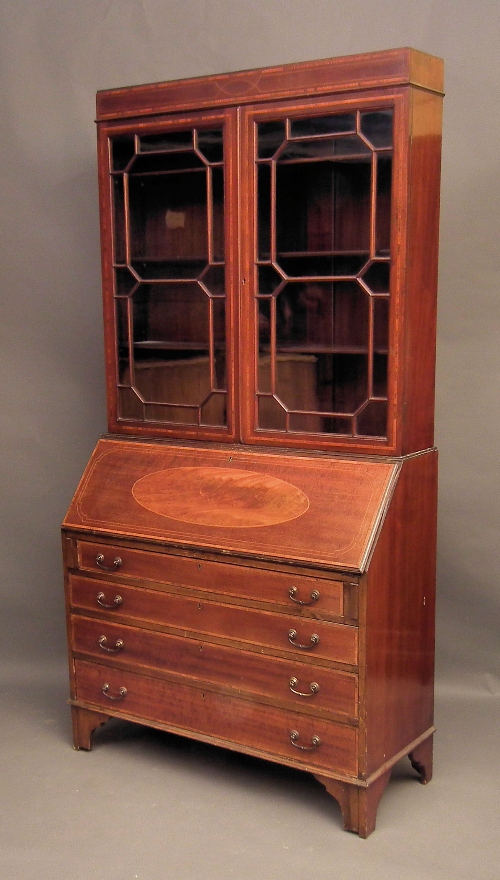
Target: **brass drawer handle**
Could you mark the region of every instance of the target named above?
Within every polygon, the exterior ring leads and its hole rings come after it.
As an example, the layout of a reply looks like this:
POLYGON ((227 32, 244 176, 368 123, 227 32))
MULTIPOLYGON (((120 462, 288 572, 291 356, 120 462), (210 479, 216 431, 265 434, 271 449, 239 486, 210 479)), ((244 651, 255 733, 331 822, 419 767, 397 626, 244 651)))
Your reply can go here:
POLYGON ((320 685, 316 682, 311 682, 309 686, 310 690, 309 692, 302 692, 296 689, 298 683, 298 679, 296 677, 292 677, 289 682, 289 687, 292 692, 293 693, 301 697, 311 697, 315 695, 320 689, 320 685))
POLYGON ((97 594, 96 600, 98 605, 106 609, 113 609, 117 607, 122 604, 123 600, 120 595, 116 595, 114 599, 112 604, 106 604, 105 599, 105 595, 102 591, 97 594))
POLYGON ((320 594, 318 590, 313 590, 310 595, 310 599, 306 601, 307 600, 301 600, 297 598, 298 589, 294 586, 295 587, 291 587, 288 594, 290 599, 297 604, 303 606, 308 606, 312 605, 316 603, 320 597, 320 594))
POLYGON ((103 634, 99 639, 99 645, 102 650, 111 653, 116 653, 124 648, 124 642, 121 638, 117 640, 114 646, 107 646, 107 637, 103 634))
POLYGON ((121 686, 116 696, 108 692, 110 687, 108 683, 105 683, 102 688, 102 692, 104 696, 111 700, 116 701, 122 700, 126 697, 127 693, 127 689, 121 686))
POLYGON ((312 751, 321 745, 321 741, 319 736, 315 735, 311 738, 311 745, 302 745, 299 743, 300 735, 297 730, 291 730, 290 733, 290 741, 293 746, 301 750, 308 751, 312 751))
POLYGON ((109 572, 115 571, 123 565, 122 560, 119 556, 115 557, 111 566, 107 566, 105 563, 105 556, 101 553, 96 556, 96 563, 98 567, 102 570, 109 572))
POLYGON ((311 635, 309 644, 303 644, 296 641, 298 635, 296 629, 290 629, 288 633, 288 639, 291 644, 301 649, 305 650, 309 650, 313 648, 318 644, 320 640, 319 635, 314 633, 311 635))

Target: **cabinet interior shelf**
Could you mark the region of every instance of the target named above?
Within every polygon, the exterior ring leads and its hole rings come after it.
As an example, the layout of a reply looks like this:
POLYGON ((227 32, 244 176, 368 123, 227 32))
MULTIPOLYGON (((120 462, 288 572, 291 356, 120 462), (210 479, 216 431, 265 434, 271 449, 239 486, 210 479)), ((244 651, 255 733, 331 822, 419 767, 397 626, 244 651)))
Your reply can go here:
MULTIPOLYGON (((326 155, 311 157, 297 157, 286 159, 278 159, 280 167, 284 166, 325 163, 343 163, 352 162, 361 163, 359 162, 370 163, 372 160, 372 152, 368 153, 352 153, 341 155, 326 155)), ((277 160, 265 159, 258 159, 258 164, 268 164, 277 160)), ((390 149, 385 151, 390 153, 390 149)))
MULTIPOLYGON (((144 341, 136 341, 132 344, 134 349, 148 350, 183 351, 199 351, 208 352, 210 348, 207 342, 182 342, 153 340, 148 340, 144 341)), ((224 346, 215 344, 214 347, 222 350, 224 346)), ((128 346, 120 346, 124 351, 128 351, 128 346)))
MULTIPOLYGON (((332 354, 355 355, 365 355, 369 353, 368 346, 344 345, 303 344, 297 344, 295 345, 277 345, 275 350, 277 355, 282 354, 332 354)), ((373 351, 375 354, 384 355, 388 355, 388 349, 382 347, 374 346, 373 351)), ((261 346, 261 352, 266 354, 271 352, 271 346, 261 346)))
MULTIPOLYGON (((368 249, 364 249, 356 250, 352 249, 346 250, 340 249, 330 250, 326 250, 280 251, 276 252, 276 259, 283 258, 291 259, 295 258, 299 259, 308 258, 361 257, 365 257, 367 261, 371 259, 376 262, 388 262, 390 258, 390 252, 386 249, 382 249, 372 256, 368 249)), ((258 265, 266 266, 274 264, 269 252, 259 259, 258 265)))
POLYGON ((133 169, 130 171, 112 171, 111 176, 116 177, 129 176, 136 180, 140 178, 162 177, 169 176, 175 176, 185 174, 198 173, 202 173, 206 172, 207 168, 219 168, 223 167, 223 163, 219 162, 215 163, 211 163, 207 162, 207 164, 183 168, 163 169, 159 170, 143 171, 134 172, 133 169))

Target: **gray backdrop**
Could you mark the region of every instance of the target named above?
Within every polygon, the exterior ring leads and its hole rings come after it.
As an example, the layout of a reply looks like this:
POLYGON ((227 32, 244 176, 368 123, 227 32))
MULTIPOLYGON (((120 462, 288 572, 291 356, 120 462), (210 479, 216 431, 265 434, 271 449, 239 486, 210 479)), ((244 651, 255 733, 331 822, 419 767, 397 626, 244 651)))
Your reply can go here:
MULTIPOLYGON (((496 741, 499 746, 498 707, 500 702, 499 597, 500 500, 498 459, 500 351, 499 243, 500 239, 499 155, 500 3, 494 0, 231 0, 0 0, 1 80, 1 323, 1 508, 0 653, 3 673, 17 681, 44 670, 65 684, 65 645, 59 526, 95 442, 105 427, 105 412, 94 119, 95 91, 99 89, 411 45, 444 58, 446 87, 443 152, 437 380, 436 438, 440 453, 439 585, 437 687, 438 709, 454 696, 496 715, 496 741)), ((483 786, 495 784, 484 767, 483 786)))

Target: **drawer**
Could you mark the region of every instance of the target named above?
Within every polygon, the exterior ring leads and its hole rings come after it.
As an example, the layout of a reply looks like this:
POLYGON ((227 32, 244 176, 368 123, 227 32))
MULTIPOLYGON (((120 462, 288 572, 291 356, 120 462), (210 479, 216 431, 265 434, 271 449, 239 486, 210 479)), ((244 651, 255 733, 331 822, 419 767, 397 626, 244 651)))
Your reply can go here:
POLYGON ((71 620, 71 633, 74 652, 99 659, 106 657, 119 665, 136 665, 159 669, 168 673, 214 684, 218 686, 287 703, 304 712, 325 711, 356 718, 357 714, 357 676, 343 671, 260 654, 229 647, 108 622, 73 614, 71 620))
POLYGON ((136 620, 168 627, 194 639, 198 634, 249 645, 266 647, 294 654, 330 660, 351 665, 357 665, 357 631, 356 627, 305 618, 299 618, 279 613, 197 599, 157 590, 151 590, 72 575, 70 579, 70 602, 72 607, 95 612, 104 605, 112 607, 107 611, 108 617, 126 620, 136 620))
POLYGON ((320 617, 324 614, 340 617, 344 616, 344 586, 342 581, 294 574, 292 570, 284 572, 163 553, 133 549, 127 546, 78 541, 78 566, 82 571, 117 573, 121 578, 131 578, 149 580, 160 583, 180 585, 230 596, 264 602, 276 603, 307 614, 320 617))
POLYGON ((76 672, 76 703, 96 708, 112 716, 122 716, 142 722, 156 724, 171 731, 256 753, 263 757, 283 759, 298 766, 330 770, 353 776, 357 774, 357 729, 352 726, 264 705, 258 702, 205 690, 201 687, 185 685, 79 660, 75 662, 76 672))

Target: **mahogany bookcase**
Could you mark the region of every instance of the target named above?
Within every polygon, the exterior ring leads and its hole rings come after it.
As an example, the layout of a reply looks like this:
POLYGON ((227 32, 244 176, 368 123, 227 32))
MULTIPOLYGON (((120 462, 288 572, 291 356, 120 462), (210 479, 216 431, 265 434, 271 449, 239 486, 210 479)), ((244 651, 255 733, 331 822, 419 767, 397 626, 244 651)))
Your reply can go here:
POLYGON ((395 763, 407 754, 422 783, 432 775, 437 454, 433 444, 434 378, 440 158, 443 79, 442 61, 410 49, 398 50, 99 92, 97 106, 104 312, 109 433, 100 439, 62 525, 75 748, 90 749, 92 732, 111 716, 131 720, 308 771, 340 802, 345 827, 365 837, 374 829, 377 805, 395 763))

